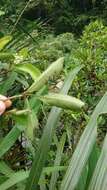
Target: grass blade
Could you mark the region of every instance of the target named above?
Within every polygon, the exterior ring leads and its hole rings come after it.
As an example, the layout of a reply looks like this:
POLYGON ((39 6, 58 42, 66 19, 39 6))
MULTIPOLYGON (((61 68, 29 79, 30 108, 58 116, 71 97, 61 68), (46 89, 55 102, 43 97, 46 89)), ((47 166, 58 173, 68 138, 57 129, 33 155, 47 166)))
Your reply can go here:
MULTIPOLYGON (((83 170, 79 180, 79 182, 75 190, 85 190, 86 182, 88 173, 88 169, 87 164, 86 166, 83 170)), ((86 189, 87 189, 87 188, 86 187, 86 189)))
POLYGON ((89 122, 84 131, 82 135, 75 151, 71 159, 70 164, 67 171, 63 181, 62 180, 61 188, 59 189, 64 190, 74 190, 76 187, 78 183, 82 172, 87 162, 94 145, 96 140, 97 132, 97 120, 100 114, 107 113, 107 92, 103 97, 99 103, 96 107, 96 108, 91 117, 89 122))
POLYGON ((0 158, 11 148, 18 138, 23 130, 20 129, 16 126, 14 126, 4 139, 2 141, 0 144, 0 158))
POLYGON ((107 134, 104 141, 104 144, 101 152, 101 154, 97 163, 96 168, 93 175, 89 188, 89 190, 106 190, 107 188, 107 134))
MULTIPOLYGON (((48 152, 49 151, 53 136, 53 133, 56 128, 56 125, 58 121, 61 112, 61 108, 59 108, 53 107, 51 111, 46 125, 44 129, 44 131, 37 151, 35 157, 31 170, 30 175, 27 182, 25 190, 29 190, 38 189, 37 187, 39 179, 46 161, 48 152)), ((69 89, 76 75, 82 67, 82 66, 76 68, 71 72, 67 78, 61 91, 62 94, 67 94, 69 89)))
POLYGON ((99 157, 100 155, 100 151, 97 146, 96 143, 95 144, 89 158, 88 163, 88 174, 86 182, 86 187, 87 189, 90 183, 90 181, 91 179, 95 168, 99 157))
POLYGON ((0 173, 4 174, 6 177, 11 177, 9 176, 15 172, 3 161, 1 161, 0 164, 0 173))
POLYGON ((17 172, 13 174, 12 174, 10 178, 0 185, 0 190, 5 190, 20 182, 24 180, 28 177, 29 173, 28 171, 20 171, 18 172, 17 172))
POLYGON ((9 132, 4 138, 0 144, 0 158, 11 148, 16 141, 20 135, 25 129, 26 127, 26 123, 27 121, 26 116, 22 115, 18 116, 15 116, 16 124, 9 132))
MULTIPOLYGON (((9 169, 8 166, 3 163, 3 165, 2 167, 1 165, 2 163, 0 165, 0 170, 1 168, 1 167, 3 168, 4 165, 4 168, 3 170, 6 170, 2 172, 8 177, 10 178, 4 181, 6 182, 3 182, 0 186, 0 190, 4 190, 8 189, 17 184, 27 179, 29 175, 29 170, 27 171, 21 171, 14 173, 16 172, 11 171, 10 167, 9 169), (8 173, 7 171, 8 169, 8 173)), ((60 166, 58 167, 48 167, 43 169, 43 172, 40 178, 39 184, 41 184, 42 179, 42 175, 45 175, 46 173, 49 174, 54 171, 54 172, 57 171, 61 171, 66 169, 66 167, 60 166)), ((1 176, 0 178, 1 180, 1 176)))
MULTIPOLYGON (((59 142, 57 151, 56 156, 54 163, 54 166, 60 166, 60 164, 63 152, 65 142, 66 138, 66 133, 64 133, 61 138, 60 142, 59 142)), ((59 175, 58 172, 53 172, 51 178, 50 183, 49 190, 55 190, 55 186, 59 175)))

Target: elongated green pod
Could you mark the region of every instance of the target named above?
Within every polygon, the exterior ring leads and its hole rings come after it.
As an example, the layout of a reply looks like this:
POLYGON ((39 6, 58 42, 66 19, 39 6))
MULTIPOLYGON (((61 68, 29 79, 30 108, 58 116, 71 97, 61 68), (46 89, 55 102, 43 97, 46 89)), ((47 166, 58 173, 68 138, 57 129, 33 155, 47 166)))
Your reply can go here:
POLYGON ((30 93, 36 91, 37 91, 43 86, 44 86, 45 83, 51 78, 55 75, 59 74, 61 71, 63 67, 64 60, 63 56, 62 58, 60 58, 56 61, 51 64, 40 76, 40 77, 37 78, 37 79, 30 87, 26 92, 30 93))
POLYGON ((60 107, 65 109, 69 109, 74 111, 78 111, 82 109, 81 108, 85 105, 84 102, 83 102, 80 100, 74 97, 67 95, 52 93, 49 94, 41 97, 40 96, 40 100, 43 101, 43 102, 48 104, 52 106, 60 107))

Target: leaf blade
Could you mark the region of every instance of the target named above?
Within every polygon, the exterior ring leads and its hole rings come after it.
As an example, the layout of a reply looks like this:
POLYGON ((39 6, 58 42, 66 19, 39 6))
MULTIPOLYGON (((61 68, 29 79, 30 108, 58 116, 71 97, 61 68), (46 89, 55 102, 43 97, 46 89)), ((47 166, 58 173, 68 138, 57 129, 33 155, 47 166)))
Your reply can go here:
POLYGON ((107 113, 107 93, 105 93, 105 94, 96 107, 95 110, 92 115, 89 122, 84 131, 82 135, 75 151, 71 159, 70 164, 63 180, 61 186, 60 190, 74 190, 76 187, 82 172, 84 167, 85 167, 86 162, 87 162, 91 152, 96 140, 97 132, 97 120, 100 114, 102 114, 107 113))
POLYGON ((16 71, 19 71, 24 72, 30 74, 30 76, 31 76, 33 80, 35 80, 39 77, 41 73, 38 68, 31 64, 27 63, 25 64, 17 64, 15 67, 16 71))
MULTIPOLYGON (((43 168, 44 167, 48 152, 50 148, 51 143, 53 135, 53 131, 56 129, 56 125, 60 114, 61 112, 61 108, 59 108, 53 107, 49 115, 49 117, 46 126, 45 126, 43 134, 39 145, 38 150, 36 153, 35 157, 30 174, 30 175, 27 182, 25 190, 33 190, 35 188, 36 190, 38 182, 43 168)), ((76 75, 80 70, 83 67, 81 66, 77 67, 76 67, 73 71, 69 73, 69 75, 65 81, 65 83, 61 91, 62 94, 67 94, 68 91, 76 75)))

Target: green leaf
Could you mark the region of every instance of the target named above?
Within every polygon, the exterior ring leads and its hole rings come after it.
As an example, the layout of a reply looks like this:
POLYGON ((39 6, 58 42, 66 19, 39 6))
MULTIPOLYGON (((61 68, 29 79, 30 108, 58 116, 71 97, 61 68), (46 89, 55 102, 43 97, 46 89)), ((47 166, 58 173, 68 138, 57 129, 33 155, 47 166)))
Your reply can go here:
POLYGON ((5 52, 7 53, 1 52, 0 53, 0 60, 4 60, 8 61, 9 60, 14 59, 14 55, 13 54, 8 52, 9 53, 5 52))
POLYGON ((43 172, 41 173, 45 174, 50 175, 50 173, 61 171, 66 170, 67 166, 54 166, 52 167, 47 167, 43 168, 43 172))
POLYGON ((0 11, 0 16, 6 15, 5 14, 5 12, 1 10, 0 11))
MULTIPOLYGON (((75 190, 85 190, 86 182, 88 173, 88 169, 87 164, 86 166, 83 170, 79 180, 79 182, 75 190)), ((86 189, 87 189, 87 188, 86 187, 86 189)))
POLYGON ((38 128, 38 120, 36 115, 34 111, 32 110, 31 109, 28 99, 26 99, 26 107, 29 111, 27 115, 27 123, 26 127, 25 132, 26 135, 29 140, 33 141, 34 135, 34 129, 37 128, 38 128))
MULTIPOLYGON (((65 142, 66 138, 66 133, 64 133, 61 138, 60 142, 59 142, 57 151, 56 156, 54 163, 54 166, 60 166, 62 156, 65 142)), ((49 190, 55 190, 55 186, 59 175, 57 171, 55 172, 53 172, 51 178, 50 183, 49 190)))
POLYGON ((89 184, 93 174, 95 168, 99 157, 100 155, 100 151, 96 144, 95 142, 95 144, 89 158, 88 163, 88 174, 86 184, 86 188, 88 188, 89 184))
POLYGON ((46 82, 55 75, 59 74, 61 71, 63 67, 64 59, 65 58, 59 58, 59 59, 50 65, 47 69, 47 70, 44 71, 40 76, 39 78, 38 76, 38 78, 30 87, 27 91, 28 92, 32 92, 37 91, 42 87, 43 87, 46 82))
POLYGON ((9 133, 8 133, 6 137, 4 137, 4 138, 0 144, 0 157, 2 157, 14 144, 20 135, 21 133, 24 129, 20 127, 20 128, 16 126, 14 126, 9 133))
POLYGON ((107 188, 107 134, 104 141, 104 144, 101 152, 101 154, 97 163, 92 179, 89 187, 88 190, 106 190, 107 188))
POLYGON ((0 88, 0 93, 6 95, 7 91, 11 88, 17 76, 18 75, 14 72, 12 72, 9 77, 5 80, 5 83, 4 81, 0 88))
POLYGON ((82 172, 87 162, 92 150, 96 140, 97 132, 97 120, 99 116, 100 115, 106 113, 107 113, 107 92, 103 97, 99 103, 96 107, 95 110, 92 115, 89 122, 84 131, 77 146, 73 155, 71 159, 70 164, 68 168, 63 181, 62 180, 61 188, 59 189, 64 190, 74 190, 76 187, 78 183, 82 172))
MULTIPOLYGON (((42 172, 44 166, 47 158, 48 152, 49 151, 53 136, 53 134, 57 126, 57 123, 61 112, 61 108, 59 108, 53 107, 49 115, 46 126, 45 126, 43 134, 41 139, 40 142, 38 149, 36 152, 35 159, 34 159, 30 174, 29 178, 28 178, 25 190, 36 190, 40 176, 42 172)), ((69 73, 69 75, 65 81, 64 85, 61 91, 62 94, 67 94, 73 81, 75 77, 82 67, 83 66, 78 66, 80 67, 77 67, 72 71, 69 73)))
POLYGON ((4 138, 0 144, 0 157, 2 157, 14 144, 20 135, 22 131, 23 132, 25 130, 26 126, 26 120, 27 122, 26 117, 27 116, 22 115, 20 116, 15 116, 16 122, 16 124, 4 138))
POLYGON ((24 72, 29 73, 33 80, 35 80, 39 77, 41 73, 38 68, 31 64, 25 63, 27 64, 17 64, 15 67, 16 71, 21 71, 23 73, 24 72))
POLYGON ((29 56, 29 52, 28 48, 22 48, 18 53, 18 55, 23 57, 24 59, 28 57, 29 56))
POLYGON ((0 190, 5 190, 20 182, 24 180, 28 177, 29 173, 28 171, 21 171, 17 172, 11 175, 10 178, 0 185, 0 190))
POLYGON ((0 161, 0 173, 4 174, 6 177, 11 177, 9 176, 15 172, 4 162, 4 161, 0 161))
POLYGON ((46 182, 45 176, 46 175, 42 174, 40 180, 41 180, 40 183, 40 190, 47 190, 46 186, 45 182, 46 184, 45 180, 46 182))
MULTIPOLYGON (((4 182, 0 185, 0 190, 4 190, 8 189, 17 184, 27 179, 29 175, 29 170, 27 171, 19 171, 15 173, 16 172, 12 173, 14 172, 11 173, 9 170, 9 174, 6 174, 7 176, 9 175, 9 179, 5 180, 5 182, 4 182)), ((49 174, 54 171, 54 172, 57 171, 61 171, 66 169, 66 167, 62 166, 58 166, 60 167, 48 167, 43 169, 43 174, 47 174, 45 173, 49 174)), ((42 181, 42 175, 39 182, 39 185, 42 181)), ((6 172, 7 171, 3 172, 6 173, 6 172)), ((4 178, 3 180, 4 181, 4 178)))
POLYGON ((0 38, 0 51, 4 48, 6 44, 10 42, 12 40, 12 36, 7 36, 0 38))
POLYGON ((2 175, 1 177, 0 175, 0 185, 7 180, 7 177, 2 175))
POLYGON ((41 101, 37 98, 34 96, 40 96, 46 94, 48 91, 47 87, 45 85, 44 87, 40 89, 37 93, 32 95, 29 99, 29 102, 32 110, 37 114, 39 111, 41 107, 41 101))
POLYGON ((49 94, 44 96, 42 96, 41 95, 40 100, 43 101, 43 102, 48 104, 52 106, 60 107, 65 109, 69 109, 75 111, 80 111, 81 109, 85 104, 80 100, 74 97, 69 96, 67 95, 52 93, 49 94))

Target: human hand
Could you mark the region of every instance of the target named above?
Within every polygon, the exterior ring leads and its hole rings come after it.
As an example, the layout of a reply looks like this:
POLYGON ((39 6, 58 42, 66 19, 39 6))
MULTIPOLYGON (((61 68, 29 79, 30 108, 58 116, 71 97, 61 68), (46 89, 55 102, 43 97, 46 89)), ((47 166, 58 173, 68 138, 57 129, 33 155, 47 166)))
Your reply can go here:
POLYGON ((12 104, 12 102, 6 97, 2 95, 0 95, 0 115, 2 115, 5 111, 5 110, 11 106, 12 104))

